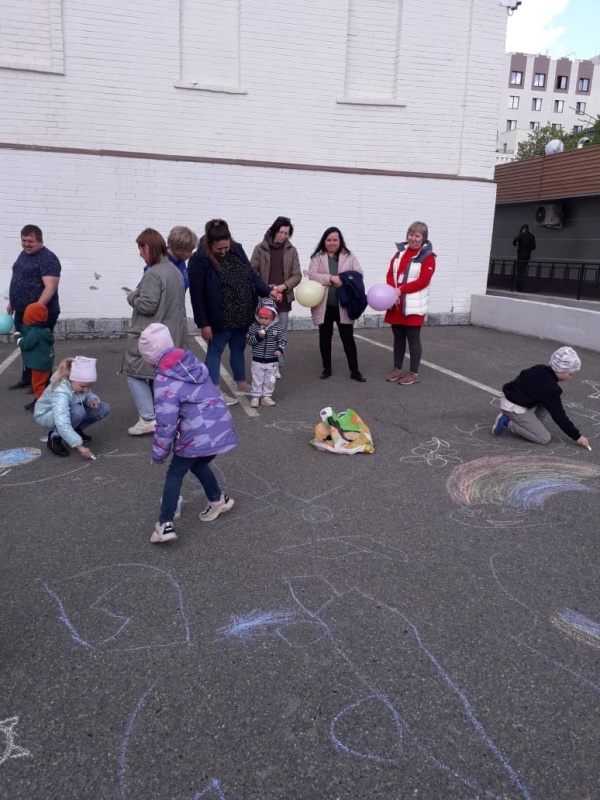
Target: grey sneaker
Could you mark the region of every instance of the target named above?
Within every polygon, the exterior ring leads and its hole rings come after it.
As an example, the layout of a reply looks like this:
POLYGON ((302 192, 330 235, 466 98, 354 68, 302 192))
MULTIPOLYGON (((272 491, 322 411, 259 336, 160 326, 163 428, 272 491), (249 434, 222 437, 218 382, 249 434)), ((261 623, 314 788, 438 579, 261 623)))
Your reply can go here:
POLYGON ((210 503, 204 511, 199 514, 199 519, 204 522, 209 522, 214 520, 222 513, 229 511, 234 506, 234 500, 222 492, 221 498, 217 501, 210 503))
POLYGON ((150 543, 163 543, 177 539, 177 536, 171 522, 160 523, 156 522, 154 531, 151 536, 150 543))

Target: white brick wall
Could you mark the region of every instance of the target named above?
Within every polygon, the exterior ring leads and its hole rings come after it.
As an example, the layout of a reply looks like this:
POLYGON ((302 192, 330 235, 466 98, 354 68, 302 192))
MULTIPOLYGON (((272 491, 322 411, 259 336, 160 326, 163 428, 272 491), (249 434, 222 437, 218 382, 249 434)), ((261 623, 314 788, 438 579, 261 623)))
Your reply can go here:
MULTIPOLYGON (((420 217, 429 223, 440 267, 433 288, 432 311, 468 312, 471 294, 485 288, 495 194, 491 180, 498 97, 489 87, 500 84, 506 11, 491 0, 409 0, 399 3, 399 38, 395 74, 383 92, 390 105, 345 103, 347 32, 357 22, 347 14, 364 12, 364 2, 305 0, 300 4, 271 0, 228 2, 228 9, 239 7, 239 18, 222 26, 228 53, 239 58, 239 85, 231 92, 233 71, 224 76, 228 93, 176 88, 189 80, 194 60, 180 60, 180 1, 135 2, 63 0, 64 76, 0 67, 0 143, 142 152, 443 174, 468 180, 331 173, 0 149, 0 202, 4 211, 0 218, 0 289, 5 295, 23 223, 40 224, 49 247, 58 253, 65 267, 61 290, 64 317, 128 315, 119 286, 135 283, 140 271, 134 237, 148 224, 166 232, 175 224, 188 224, 199 233, 208 217, 223 216, 249 252, 278 213, 290 214, 298 231, 294 238, 304 266, 325 226, 338 224, 366 270, 368 284, 382 279, 396 240, 404 236, 408 222, 420 217)), ((368 88, 370 64, 365 56, 363 78, 357 51, 350 48, 352 84, 368 88)), ((391 0, 372 1, 373 15, 391 16, 391 0)), ((219 4, 198 0, 195 6, 215 14, 219 4)), ((183 20, 194 6, 185 0, 183 20)), ((45 0, 54 13, 59 0, 45 0)), ((379 72, 390 58, 376 60, 379 72)), ((378 86, 372 96, 382 102, 378 86)))

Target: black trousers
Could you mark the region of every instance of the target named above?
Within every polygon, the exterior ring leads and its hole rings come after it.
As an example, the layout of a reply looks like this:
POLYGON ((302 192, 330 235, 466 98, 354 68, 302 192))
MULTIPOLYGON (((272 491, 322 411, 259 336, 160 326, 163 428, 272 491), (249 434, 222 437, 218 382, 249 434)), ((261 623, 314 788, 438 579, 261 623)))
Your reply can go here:
MULTIPOLYGON (((24 311, 14 311, 14 324, 15 330, 20 331, 23 320, 24 311)), ((59 312, 49 312, 47 324, 52 333, 59 317, 59 312)), ((24 383, 31 384, 31 370, 23 365, 21 379, 24 383)))
POLYGON ((516 261, 516 272, 517 276, 516 283, 516 290, 519 292, 523 292, 525 289, 526 280, 528 271, 529 258, 525 259, 523 258, 519 259, 519 257, 516 261))
POLYGON ((408 344, 410 357, 410 373, 418 374, 422 353, 422 347, 420 339, 421 330, 421 326, 396 325, 392 325, 394 365, 397 369, 401 369, 405 354, 407 340, 408 344))
POLYGON ((350 371, 355 372, 359 371, 356 345, 353 333, 353 324, 345 324, 340 322, 340 314, 339 305, 327 305, 326 308, 324 321, 319 327, 319 346, 324 370, 331 371, 331 347, 333 335, 334 324, 337 324, 338 329, 350 371))

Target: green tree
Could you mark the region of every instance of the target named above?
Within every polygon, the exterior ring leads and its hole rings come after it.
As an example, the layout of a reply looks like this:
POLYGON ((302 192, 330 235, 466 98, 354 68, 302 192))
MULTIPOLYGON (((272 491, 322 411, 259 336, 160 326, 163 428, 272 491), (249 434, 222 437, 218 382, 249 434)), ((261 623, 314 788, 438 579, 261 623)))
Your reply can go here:
POLYGON ((517 153, 517 160, 524 160, 545 155, 546 144, 553 139, 557 139, 563 142, 565 150, 575 149, 579 140, 584 136, 589 136, 591 144, 600 144, 600 114, 594 121, 589 123, 584 132, 570 133, 562 130, 554 125, 545 126, 530 132, 526 140, 518 144, 517 153))

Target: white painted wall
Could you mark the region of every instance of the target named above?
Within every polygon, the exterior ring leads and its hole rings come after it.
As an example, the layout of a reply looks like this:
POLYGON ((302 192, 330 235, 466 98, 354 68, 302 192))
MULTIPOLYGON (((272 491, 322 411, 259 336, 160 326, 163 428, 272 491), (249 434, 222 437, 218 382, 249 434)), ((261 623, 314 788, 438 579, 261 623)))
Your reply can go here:
POLYGON ((227 0, 219 17, 220 3, 185 0, 118 3, 114 0, 19 0, 19 14, 36 13, 46 21, 43 42, 35 39, 35 27, 12 23, 10 41, 0 48, 0 144, 153 153, 156 160, 0 148, 0 253, 0 292, 6 293, 23 223, 37 223, 64 266, 61 287, 63 318, 129 316, 119 286, 133 284, 140 272, 135 237, 147 225, 167 233, 173 224, 188 224, 200 234, 206 219, 222 215, 249 253, 277 214, 290 215, 296 227, 295 241, 304 267, 325 226, 338 224, 367 272, 367 284, 382 280, 394 246, 414 218, 428 221, 439 264, 432 290, 432 311, 468 312, 471 294, 485 290, 494 207, 493 157, 499 93, 489 89, 500 84, 507 10, 487 0, 410 0, 306 0, 301 5, 275 0, 227 0), (164 161, 160 155, 177 155, 314 165, 314 169, 285 170, 258 166, 164 161), (402 171, 406 176, 343 174, 319 170, 319 166, 402 171), (378 50, 377 19, 387 34, 382 52, 378 50), (390 48, 389 24, 397 24, 396 51, 390 48), (368 9, 371 26, 359 24, 368 9), (432 178, 410 176, 415 172, 432 174, 432 178), (217 33, 224 47, 214 49, 217 33))

